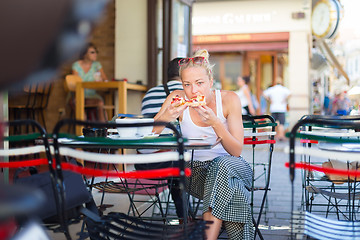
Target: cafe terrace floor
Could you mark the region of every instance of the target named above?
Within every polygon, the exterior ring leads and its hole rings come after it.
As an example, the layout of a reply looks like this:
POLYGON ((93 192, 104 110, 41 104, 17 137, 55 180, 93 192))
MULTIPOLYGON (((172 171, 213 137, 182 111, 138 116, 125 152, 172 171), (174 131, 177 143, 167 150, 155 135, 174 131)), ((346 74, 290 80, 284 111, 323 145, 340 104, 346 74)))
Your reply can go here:
MULTIPOLYGON (((273 154, 273 160, 272 164, 270 185, 271 191, 268 192, 268 207, 266 211, 262 216, 260 227, 261 232, 265 240, 282 240, 289 239, 290 234, 289 230, 291 202, 289 169, 285 167, 285 164, 288 160, 289 156, 283 152, 283 149, 288 146, 288 141, 284 142, 276 142, 273 154)), ((128 198, 126 194, 116 194, 106 193, 105 198, 105 204, 114 204, 114 207, 109 208, 105 211, 114 211, 127 212, 128 202, 128 198)), ((296 170, 295 189, 295 209, 299 209, 301 204, 301 185, 300 170, 296 170)), ((256 147, 256 159, 263 159, 267 158, 268 152, 268 148, 260 147, 256 147)), ((252 158, 252 152, 251 147, 245 147, 242 155, 250 162, 252 158)), ((255 205, 260 205, 263 191, 257 191, 255 194, 255 205)), ((70 228, 74 239, 79 238, 75 234, 79 231, 80 227, 79 225, 72 225, 70 228)), ((97 190, 93 190, 93 194, 97 204, 100 202, 102 194, 97 190)), ((49 232, 52 239, 64 239, 64 235, 60 233, 55 233, 49 232)), ((226 239, 226 233, 222 233, 219 239, 226 239)), ((257 219, 256 208, 254 208, 255 214, 255 219, 257 219)))

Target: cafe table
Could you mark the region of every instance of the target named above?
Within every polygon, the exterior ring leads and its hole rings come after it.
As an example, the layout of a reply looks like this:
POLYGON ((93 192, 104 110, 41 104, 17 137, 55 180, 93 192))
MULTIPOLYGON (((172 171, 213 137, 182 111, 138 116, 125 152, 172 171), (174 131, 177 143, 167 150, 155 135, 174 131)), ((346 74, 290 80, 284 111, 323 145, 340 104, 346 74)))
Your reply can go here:
MULTIPOLYGON (((112 89, 117 92, 118 100, 117 104, 114 104, 118 107, 115 109, 116 113, 127 113, 127 91, 130 90, 146 92, 147 88, 146 86, 135 84, 129 83, 126 81, 110 81, 108 82, 78 82, 76 85, 75 97, 76 99, 76 110, 75 115, 76 119, 80 120, 84 120, 85 97, 84 92, 85 89, 106 90, 112 89)), ((110 95, 105 98, 105 104, 108 104, 112 102, 111 95, 110 95)), ((76 126, 76 134, 81 136, 81 126, 76 126)))
MULTIPOLYGON (((174 140, 174 136, 167 134, 162 135, 158 136, 152 136, 129 139, 130 138, 121 138, 117 135, 110 135, 106 138, 74 137, 76 138, 67 137, 68 134, 59 134, 59 141, 60 151, 61 153, 63 148, 72 148, 88 150, 101 149, 113 150, 126 149, 136 149, 140 151, 153 151, 157 149, 167 150, 175 150, 178 148, 178 144, 174 140)), ((192 160, 194 150, 206 149, 210 149, 214 147, 221 142, 219 138, 215 143, 211 143, 207 141, 203 138, 189 138, 191 139, 184 138, 184 148, 188 153, 185 152, 185 159, 192 160)), ((105 190, 102 196, 100 205, 103 205, 105 190)), ((191 211, 192 218, 196 216, 196 210, 194 213, 191 211)), ((188 194, 187 196, 187 202, 191 201, 188 194)), ((94 182, 94 178, 93 178, 90 185, 92 186, 94 182)), ((100 183, 103 184, 107 184, 107 181, 100 183)), ((77 157, 73 155, 72 157, 77 157)))
MULTIPOLYGON (((60 134, 64 137, 59 138, 59 142, 60 146, 64 146, 73 148, 92 149, 102 148, 111 149, 177 149, 177 144, 171 139, 175 138, 169 135, 152 136, 136 138, 121 138, 116 135, 111 135, 106 139, 101 138, 101 141, 96 138, 86 138, 80 137, 68 139, 66 135, 60 134), (168 139, 170 141, 165 141, 168 139)), ((191 150, 210 149, 220 143, 220 139, 215 142, 216 143, 211 143, 202 138, 184 138, 184 148, 187 150, 191 150)))

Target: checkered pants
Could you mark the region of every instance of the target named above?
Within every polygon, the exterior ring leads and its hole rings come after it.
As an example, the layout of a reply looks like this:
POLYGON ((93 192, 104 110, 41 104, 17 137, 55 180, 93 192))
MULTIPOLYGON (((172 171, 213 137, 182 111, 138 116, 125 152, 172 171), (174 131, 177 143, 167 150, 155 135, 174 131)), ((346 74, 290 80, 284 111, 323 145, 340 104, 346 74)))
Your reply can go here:
MULTIPOLYGON (((254 229, 253 225, 250 204, 250 193, 248 189, 251 189, 252 183, 252 170, 248 163, 241 157, 225 156, 221 156, 209 161, 193 161, 192 166, 192 174, 191 178, 187 178, 187 188, 191 195, 199 199, 203 199, 204 204, 203 213, 207 211, 211 208, 213 216, 224 221, 225 227, 228 235, 230 239, 254 239, 254 229)), ((189 168, 192 163, 187 163, 189 168)))

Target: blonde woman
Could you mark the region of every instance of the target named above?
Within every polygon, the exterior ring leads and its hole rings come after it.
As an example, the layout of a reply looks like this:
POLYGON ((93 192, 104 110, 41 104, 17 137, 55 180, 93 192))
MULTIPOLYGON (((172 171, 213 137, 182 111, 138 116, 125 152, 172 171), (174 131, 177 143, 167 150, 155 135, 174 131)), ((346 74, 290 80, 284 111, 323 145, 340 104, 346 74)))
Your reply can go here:
MULTIPOLYGON (((250 206, 250 192, 252 177, 252 171, 250 166, 241 156, 244 135, 243 130, 241 104, 239 98, 233 91, 212 90, 213 82, 212 66, 209 62, 209 53, 205 50, 198 50, 192 58, 185 58, 179 61, 180 69, 180 76, 184 90, 176 90, 168 96, 159 112, 154 119, 158 121, 172 121, 179 118, 182 135, 187 138, 200 137, 205 138, 209 141, 215 143, 218 138, 222 142, 209 150, 195 150, 192 174, 192 179, 187 181, 188 192, 198 198, 204 200, 203 216, 204 220, 214 221, 206 232, 207 240, 217 239, 223 221, 230 239, 253 239, 254 232, 250 206), (177 95, 187 100, 199 96, 205 96, 206 105, 191 107, 186 104, 181 105, 176 101, 172 103, 173 98, 177 95)), ((159 133, 163 130, 156 127, 155 132, 159 133)))

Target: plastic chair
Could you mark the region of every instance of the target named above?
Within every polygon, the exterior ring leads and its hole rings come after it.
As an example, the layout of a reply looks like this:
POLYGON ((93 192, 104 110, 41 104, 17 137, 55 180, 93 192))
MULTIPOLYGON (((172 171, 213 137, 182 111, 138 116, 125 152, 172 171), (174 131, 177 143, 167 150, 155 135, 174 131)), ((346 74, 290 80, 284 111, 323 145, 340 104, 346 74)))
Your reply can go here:
MULTIPOLYGON (((157 216, 164 221, 171 221, 178 218, 182 218, 181 196, 179 196, 179 178, 164 178, 160 179, 129 179, 123 182, 121 181, 104 181, 97 183, 91 186, 103 192, 103 196, 106 192, 111 193, 127 193, 132 203, 134 203, 129 206, 128 213, 134 216, 139 216, 143 217, 147 216, 153 219, 157 216), (141 209, 135 205, 145 205, 147 206, 141 209), (176 214, 174 214, 173 208, 176 208, 176 214), (145 195, 150 199, 143 199, 145 195), (126 189, 124 186, 126 183, 126 189)), ((169 167, 175 163, 169 162, 164 163, 142 164, 134 164, 136 170, 146 170, 169 167)), ((117 118, 140 119, 146 118, 142 115, 130 114, 118 114, 110 121, 114 123, 117 118)), ((159 151, 172 151, 168 149, 169 150, 154 150, 154 152, 159 151)), ((108 205, 103 205, 103 197, 100 205, 105 207, 108 205)), ((141 150, 137 152, 141 155, 141 150)), ((144 120, 148 121, 148 117, 144 120)))
MULTIPOLYGON (((39 208, 34 215, 40 219, 44 219, 53 215, 59 212, 59 206, 55 204, 59 201, 53 199, 57 199, 58 194, 51 189, 56 189, 55 172, 52 166, 52 157, 50 152, 50 148, 45 129, 37 122, 33 120, 17 120, 9 122, 3 123, 5 126, 14 127, 29 126, 35 131, 28 134, 22 134, 12 135, 8 137, 4 137, 3 141, 9 143, 10 148, 0 150, 0 156, 2 156, 5 161, 0 163, 0 168, 13 168, 18 170, 21 168, 25 168, 44 165, 48 167, 48 171, 41 173, 41 176, 48 175, 47 183, 40 183, 46 185, 50 188, 50 192, 45 193, 43 188, 39 185, 40 182, 36 181, 36 177, 40 176, 37 174, 26 177, 19 178, 18 180, 14 179, 17 184, 33 188, 40 189, 45 195, 47 204, 52 205, 52 207, 44 208, 39 208), (11 146, 18 146, 13 142, 25 142, 29 143, 27 147, 13 148, 11 146), (17 161, 7 161, 11 157, 16 157, 17 161), (40 141, 42 144, 35 144, 35 141, 40 141), (23 181, 27 179, 33 179, 30 181, 23 181), (22 159, 19 162, 18 158, 22 159), (40 155, 46 155, 44 157, 40 155)), ((59 221, 62 222, 62 215, 59 216, 59 221)), ((12 175, 16 176, 11 171, 12 175)))
POLYGON ((340 239, 347 240, 360 240, 360 221, 342 221, 325 218, 309 212, 300 212, 293 214, 291 222, 293 234, 296 236, 296 239, 302 239, 304 235, 312 238, 310 239, 329 240, 336 240, 340 239))
POLYGON ((257 226, 259 225, 263 212, 266 216, 267 202, 267 194, 270 189, 270 182, 272 157, 275 143, 274 137, 276 134, 275 128, 277 124, 272 116, 268 115, 261 115, 255 116, 247 115, 243 115, 244 135, 244 147, 248 146, 252 147, 252 165, 254 174, 253 177, 253 183, 251 197, 251 204, 253 211, 255 206, 254 203, 254 195, 256 191, 263 191, 263 194, 261 198, 261 202, 258 213, 257 226), (258 148, 262 146, 268 149, 268 159, 258 159, 256 156, 256 147, 258 148))
POLYGON ((36 85, 35 98, 34 103, 32 107, 33 119, 36 120, 41 121, 45 129, 46 130, 47 130, 46 125, 45 115, 44 114, 46 109, 48 105, 49 100, 52 88, 52 83, 50 82, 43 82, 45 83, 40 83, 36 85), (37 119, 36 117, 37 114, 37 119))
MULTIPOLYGON (((309 220, 315 228, 319 226, 317 230, 309 235, 319 239, 358 239, 350 236, 358 236, 358 231, 356 227, 349 230, 341 225, 357 226, 360 194, 358 180, 360 176, 359 171, 349 169, 349 161, 360 161, 359 155, 356 149, 356 145, 360 144, 360 133, 353 130, 359 128, 360 121, 360 117, 356 116, 333 117, 315 116, 305 116, 299 120, 288 135, 290 136, 290 148, 285 151, 289 152, 290 162, 286 165, 290 167, 290 178, 292 185, 292 213, 294 213, 294 188, 295 168, 303 169, 303 210, 309 219, 318 219, 315 221, 309 220), (324 165, 329 159, 343 161, 346 169, 340 169, 335 166, 331 167, 324 165), (351 231, 346 234, 338 236, 334 235, 330 238, 324 237, 331 228, 338 229, 332 234, 341 234, 340 231, 351 231), (330 180, 333 173, 338 176, 343 176, 343 181, 336 184, 330 180), (296 154, 302 156, 302 162, 296 164, 295 159, 296 154), (294 145, 297 138, 303 143, 303 146, 294 145), (321 222, 328 226, 324 228, 320 227, 321 222), (351 144, 351 148, 345 149, 346 144, 351 144)), ((295 237, 295 225, 292 228, 292 237, 295 237)), ((306 229, 306 225, 312 225, 305 222, 304 226, 306 229)))
MULTIPOLYGON (((19 103, 13 104, 10 100, 9 105, 9 110, 13 117, 13 120, 22 119, 30 119, 37 120, 37 119, 41 120, 44 125, 46 131, 44 112, 47 106, 51 90, 52 83, 32 83, 25 86, 23 90, 23 101, 19 103)), ((29 132, 29 125, 27 125, 25 131, 22 131, 22 129, 17 129, 21 126, 14 127, 14 134, 27 133, 29 132)))
MULTIPOLYGON (((64 87, 65 91, 68 92, 67 103, 69 104, 70 108, 70 118, 75 118, 75 105, 74 94, 76 90, 76 85, 78 82, 82 82, 82 80, 80 76, 72 74, 70 74, 65 76, 64 87)), ((97 116, 98 112, 97 109, 97 105, 89 104, 85 104, 85 109, 87 113, 88 119, 95 119, 95 121, 98 117, 97 116)), ((110 110, 114 110, 114 105, 104 105, 104 111, 110 110)), ((105 112, 103 113, 105 117, 106 119, 106 115, 105 112)))
MULTIPOLYGON (((184 161, 185 157, 184 152, 183 140, 174 126, 168 123, 139 123, 129 124, 109 123, 89 122, 70 120, 62 120, 54 127, 54 142, 56 163, 59 177, 61 178, 61 169, 71 169, 89 176, 118 177, 124 184, 124 188, 129 187, 124 183, 128 179, 156 178, 173 177, 179 177, 181 182, 180 187, 182 190, 184 206, 186 200, 184 188, 185 188, 185 175, 189 176, 189 170, 184 168, 184 161), (61 133, 60 129, 67 125, 73 125, 73 124, 86 126, 93 128, 111 128, 128 127, 155 126, 164 125, 174 131, 176 137, 167 137, 147 138, 131 140, 127 139, 123 140, 104 136, 95 137, 77 137, 72 135, 61 133), (86 162, 91 162, 111 164, 123 164, 134 163, 159 162, 173 160, 179 161, 179 167, 152 170, 134 171, 124 171, 96 169, 89 167, 80 167, 69 165, 64 165, 61 158, 65 156, 77 158, 81 158, 86 162), (151 146, 155 147, 171 142, 178 151, 147 154, 142 154, 141 158, 136 154, 115 155, 108 152, 102 153, 86 152, 77 150, 71 148, 82 146, 82 148, 122 149, 129 148, 145 148, 151 146)), ((170 226, 167 222, 158 224, 150 223, 137 215, 132 217, 127 214, 111 213, 101 218, 95 217, 85 211, 88 220, 93 224, 94 228, 88 229, 91 237, 98 239, 112 238, 113 239, 149 239, 149 236, 158 237, 171 232, 171 239, 185 239, 196 234, 195 239, 203 238, 205 223, 197 220, 198 228, 192 228, 194 223, 188 223, 181 227, 170 226), (137 234, 144 235, 131 238, 134 229, 137 234), (132 229, 141 225, 143 227, 132 229), (195 229, 201 229, 200 233, 195 229)), ((134 205, 131 201, 129 205, 134 205)), ((183 216, 187 216, 186 211, 183 216)))
POLYGON ((54 231, 62 231, 67 239, 71 239, 68 227, 68 222, 73 220, 80 221, 78 210, 84 203, 91 209, 93 201, 92 197, 85 185, 81 175, 67 171, 63 173, 65 181, 59 182, 53 167, 53 159, 47 134, 44 128, 37 122, 33 120, 16 120, 5 124, 9 126, 14 126, 29 125, 36 130, 30 134, 12 135, 8 137, 4 137, 4 141, 9 143, 10 148, 0 150, 0 156, 6 158, 13 157, 20 158, 9 162, 5 161, 0 163, 0 167, 16 169, 16 172, 11 174, 14 178, 13 183, 17 185, 38 189, 44 193, 45 197, 46 207, 39 208, 32 216, 41 219, 47 228, 54 231), (25 147, 21 147, 13 148, 13 142, 25 142, 30 143, 25 147), (65 187, 66 198, 60 198, 59 188, 65 187), (66 216, 70 213, 72 214, 71 219, 66 216), (28 175, 27 171, 31 172, 28 175))

